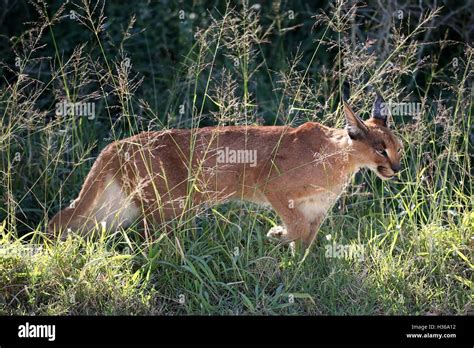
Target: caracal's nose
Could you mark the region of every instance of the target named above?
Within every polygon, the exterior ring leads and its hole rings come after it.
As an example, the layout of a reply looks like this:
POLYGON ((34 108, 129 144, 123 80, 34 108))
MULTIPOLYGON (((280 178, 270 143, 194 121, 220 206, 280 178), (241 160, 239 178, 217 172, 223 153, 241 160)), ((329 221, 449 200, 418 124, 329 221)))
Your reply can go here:
POLYGON ((397 164, 393 164, 391 167, 391 169, 395 172, 393 173, 398 173, 401 169, 401 164, 399 163, 397 164))

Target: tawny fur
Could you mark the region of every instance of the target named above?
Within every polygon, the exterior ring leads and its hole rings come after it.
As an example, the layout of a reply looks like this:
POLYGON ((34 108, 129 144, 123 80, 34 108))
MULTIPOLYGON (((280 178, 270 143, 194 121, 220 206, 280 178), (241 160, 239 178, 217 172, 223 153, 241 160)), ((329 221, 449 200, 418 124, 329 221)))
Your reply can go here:
POLYGON ((283 222, 284 227, 273 228, 269 233, 285 242, 300 241, 307 247, 313 241, 321 223, 355 172, 364 166, 372 169, 383 179, 393 176, 400 166, 400 142, 386 126, 386 121, 375 118, 362 122, 346 104, 344 108, 349 129, 334 129, 311 121, 297 128, 285 126, 252 126, 212 127, 190 130, 176 129, 158 132, 145 132, 110 144, 100 154, 87 177, 78 197, 72 205, 54 216, 49 225, 50 233, 61 231, 63 237, 70 231, 87 234, 103 221, 109 230, 127 226, 136 221, 152 224, 162 224, 181 217, 184 213, 193 214, 198 207, 213 205, 233 199, 271 205, 283 222), (217 151, 225 149, 257 151, 256 163, 219 163, 217 151), (384 156, 380 152, 381 145, 386 150, 384 156))

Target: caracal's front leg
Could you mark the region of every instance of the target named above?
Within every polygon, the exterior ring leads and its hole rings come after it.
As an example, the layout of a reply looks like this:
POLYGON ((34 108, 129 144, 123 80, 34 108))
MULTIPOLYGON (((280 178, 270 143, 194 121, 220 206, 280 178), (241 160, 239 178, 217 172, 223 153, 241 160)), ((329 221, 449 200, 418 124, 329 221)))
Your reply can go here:
POLYGON ((281 194, 267 194, 267 198, 270 203, 281 219, 285 227, 279 226, 274 227, 268 232, 267 236, 277 238, 284 244, 292 242, 298 242, 302 241, 304 237, 310 233, 310 223, 301 212, 290 205, 285 195, 281 194))

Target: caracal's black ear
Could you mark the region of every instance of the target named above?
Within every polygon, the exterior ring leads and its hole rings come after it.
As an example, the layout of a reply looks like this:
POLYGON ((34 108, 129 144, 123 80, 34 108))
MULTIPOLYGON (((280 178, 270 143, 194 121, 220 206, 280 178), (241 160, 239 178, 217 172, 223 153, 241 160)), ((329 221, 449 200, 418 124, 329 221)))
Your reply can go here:
POLYGON ((373 109, 372 114, 372 118, 376 120, 380 124, 385 127, 388 127, 388 123, 389 109, 385 103, 381 95, 377 92, 376 94, 376 98, 373 109))
POLYGON ((346 101, 343 101, 343 107, 347 123, 346 128, 351 139, 355 140, 364 138, 368 134, 368 129, 363 120, 358 117, 352 110, 346 101))

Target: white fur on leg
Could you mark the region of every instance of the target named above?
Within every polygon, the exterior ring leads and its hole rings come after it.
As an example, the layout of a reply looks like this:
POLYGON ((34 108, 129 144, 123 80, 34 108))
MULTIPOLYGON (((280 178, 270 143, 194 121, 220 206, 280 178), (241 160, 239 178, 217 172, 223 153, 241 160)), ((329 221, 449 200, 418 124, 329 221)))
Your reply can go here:
POLYGON ((281 239, 281 238, 285 233, 286 235, 286 230, 284 227, 280 226, 274 226, 276 227, 272 227, 267 234, 267 237, 281 239))

